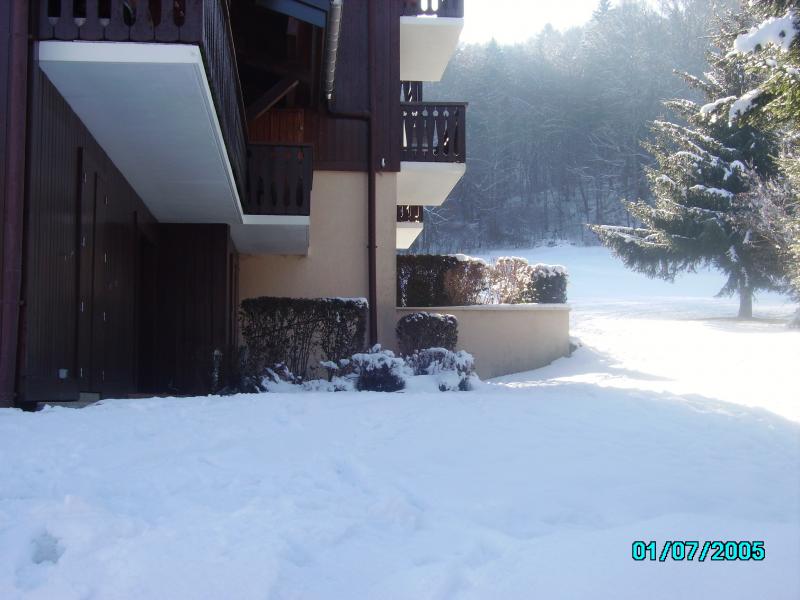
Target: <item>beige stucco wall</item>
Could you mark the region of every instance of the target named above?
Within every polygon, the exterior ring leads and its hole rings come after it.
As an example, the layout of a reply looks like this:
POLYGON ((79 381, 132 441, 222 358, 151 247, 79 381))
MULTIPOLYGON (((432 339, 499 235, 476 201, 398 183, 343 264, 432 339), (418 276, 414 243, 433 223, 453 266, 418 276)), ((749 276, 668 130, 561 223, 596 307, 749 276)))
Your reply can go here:
MULTIPOLYGON (((314 173, 314 184, 312 192, 308 255, 304 256, 269 255, 240 257, 240 298, 271 296, 311 298, 320 297, 368 297, 368 283, 367 230, 368 224, 367 195, 368 179, 366 173, 319 171, 314 173)), ((378 174, 376 183, 377 225, 377 254, 379 341, 391 346, 395 322, 396 220, 397 174, 378 174)))
POLYGON ((459 334, 458 349, 465 350, 472 354, 475 358, 477 372, 482 379, 486 379, 540 368, 569 353, 569 321, 570 311, 568 305, 522 305, 504 306, 492 306, 397 309, 397 318, 419 311, 451 314, 457 317, 459 334))

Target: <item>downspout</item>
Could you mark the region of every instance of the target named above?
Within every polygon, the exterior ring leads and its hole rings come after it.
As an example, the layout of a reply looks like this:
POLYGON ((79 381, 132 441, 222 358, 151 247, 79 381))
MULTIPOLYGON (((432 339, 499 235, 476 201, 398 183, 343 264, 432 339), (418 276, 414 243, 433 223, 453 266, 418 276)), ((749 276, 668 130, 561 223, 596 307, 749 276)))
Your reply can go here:
POLYGON ((6 145, 6 178, 3 211, 3 255, 1 291, 2 295, 2 306, 0 310, 0 406, 13 406, 15 398, 22 271, 22 236, 23 224, 27 113, 28 39, 28 2, 15 2, 10 2, 10 37, 9 41, 7 94, 8 100, 6 139, 1 141, 6 145))
MULTIPOLYGON (((370 347, 378 343, 377 281, 377 233, 376 182, 376 129, 374 125, 374 108, 377 103, 374 83, 376 42, 374 33, 376 24, 376 15, 375 2, 368 2, 368 69, 367 84, 369 91, 369 110, 361 112, 340 112, 328 107, 328 112, 332 117, 362 121, 367 123, 368 135, 368 208, 367 214, 368 240, 367 248, 368 254, 368 273, 369 335, 370 347)), ((341 7, 339 13, 341 21, 341 7)), ((328 99, 333 99, 333 94, 328 99)))

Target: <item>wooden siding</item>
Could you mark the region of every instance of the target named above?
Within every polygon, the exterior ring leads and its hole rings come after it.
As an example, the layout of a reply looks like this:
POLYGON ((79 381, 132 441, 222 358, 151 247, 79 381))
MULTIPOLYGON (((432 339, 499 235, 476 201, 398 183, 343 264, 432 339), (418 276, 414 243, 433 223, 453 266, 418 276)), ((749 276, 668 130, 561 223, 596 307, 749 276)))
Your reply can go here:
MULTIPOLYGON (((400 171, 401 126, 400 119, 400 19, 403 3, 393 1, 381 4, 377 11, 377 29, 372 33, 376 38, 376 71, 371 78, 376 90, 377 105, 372 109, 378 133, 376 153, 378 170, 400 171)), ((336 74, 335 112, 359 113, 369 110, 368 0, 348 0, 343 13, 336 74)), ((368 171, 368 127, 364 121, 336 117, 322 105, 318 111, 307 111, 305 121, 305 142, 315 146, 315 170, 368 171)))
POLYGON ((105 396, 124 395, 134 390, 136 375, 136 252, 138 229, 153 225, 153 219, 133 190, 40 69, 34 66, 31 89, 31 129, 29 143, 29 185, 26 212, 26 239, 21 379, 20 388, 26 400, 71 400, 81 391, 98 392, 105 396), (80 359, 79 344, 93 345, 92 359, 87 362, 80 359), (81 301, 93 317, 90 323, 80 319, 81 301), (80 369, 91 369, 92 375, 89 380, 80 377, 80 369), (93 256, 88 258, 82 244, 93 245, 93 256), (87 228, 94 232, 92 238, 81 239, 87 228), (84 337, 79 336, 79 325, 83 327, 84 337), (90 267, 92 280, 86 281, 90 267))
POLYGON ((275 144, 298 145, 304 143, 304 109, 272 109, 259 117, 249 122, 248 126, 250 143, 270 143, 275 144))
POLYGON ((75 400, 81 392, 98 393, 103 397, 124 397, 134 392, 201 394, 210 392, 213 354, 216 349, 223 353, 223 369, 234 347, 237 258, 226 225, 177 225, 156 223, 140 199, 42 72, 34 67, 32 87, 31 122, 26 240, 24 324, 20 391, 26 401, 75 400))
POLYGON ((235 270, 237 258, 231 242, 228 225, 199 225, 165 224, 159 226, 158 303, 156 371, 154 391, 186 395, 208 393, 212 386, 215 350, 221 353, 223 370, 235 347, 235 322, 231 317, 235 312, 235 289, 239 287, 235 270))

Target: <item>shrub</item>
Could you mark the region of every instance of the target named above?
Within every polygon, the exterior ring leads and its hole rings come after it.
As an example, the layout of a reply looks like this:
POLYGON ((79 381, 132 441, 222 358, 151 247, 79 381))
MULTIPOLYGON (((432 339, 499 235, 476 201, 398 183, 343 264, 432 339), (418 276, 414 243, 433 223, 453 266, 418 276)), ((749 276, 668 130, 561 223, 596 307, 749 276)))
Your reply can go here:
POLYGON ((398 255, 397 260, 397 299, 399 306, 408 307, 447 306, 451 304, 451 300, 445 288, 445 277, 448 271, 458 266, 460 261, 454 256, 420 255, 398 255))
POLYGON ((532 272, 532 276, 528 286, 527 295, 529 302, 542 303, 562 304, 567 302, 567 291, 568 275, 566 269, 561 266, 551 266, 542 264, 538 264, 531 267, 532 272))
POLYGON ((480 304, 489 287, 489 279, 491 271, 486 262, 479 259, 475 259, 462 255, 456 255, 459 263, 445 272, 443 284, 445 292, 449 300, 448 306, 466 306, 480 304))
POLYGON ((472 387, 472 383, 475 377, 474 357, 465 351, 454 352, 445 348, 429 348, 416 352, 408 358, 408 364, 415 376, 427 375, 436 377, 438 385, 440 391, 469 391, 472 387))
POLYGON ((526 259, 515 257, 500 257, 495 263, 490 276, 490 300, 496 304, 517 304, 529 302, 526 293, 529 287, 532 276, 532 269, 526 259))
POLYGON ((314 299, 302 299, 261 297, 242 301, 240 311, 241 332, 247 347, 242 369, 244 377, 263 377, 273 365, 284 364, 289 371, 302 377, 307 374, 310 358, 315 355, 334 362, 364 349, 368 306, 365 300, 332 298, 314 299))
POLYGON ((405 361, 397 357, 390 350, 382 350, 380 345, 376 345, 368 352, 355 354, 345 367, 346 374, 352 374, 356 379, 356 387, 357 391, 395 392, 404 389, 406 385, 406 378, 411 374, 405 361))
POLYGON ((436 347, 444 348, 448 350, 455 350, 458 338, 458 322, 455 316, 421 312, 403 316, 398 322, 396 329, 398 344, 401 355, 406 356, 412 355, 415 351, 427 348, 436 347))

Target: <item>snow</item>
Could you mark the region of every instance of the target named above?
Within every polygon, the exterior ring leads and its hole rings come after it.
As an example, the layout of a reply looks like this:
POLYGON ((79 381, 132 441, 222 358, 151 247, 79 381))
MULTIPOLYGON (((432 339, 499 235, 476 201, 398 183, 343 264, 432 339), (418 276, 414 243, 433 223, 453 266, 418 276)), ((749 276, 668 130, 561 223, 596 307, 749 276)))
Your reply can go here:
POLYGON ((756 309, 763 320, 744 324, 726 319, 737 311, 734 301, 712 299, 723 278, 714 272, 688 276, 671 285, 628 272, 603 249, 557 247, 515 252, 535 263, 568 265, 574 333, 585 346, 546 369, 491 381, 468 393, 319 393, 244 395, 227 398, 113 400, 84 409, 51 408, 35 414, 0 409, 0 597, 4 599, 351 599, 454 599, 713 598, 794 600, 800 596, 800 407, 796 383, 800 336, 780 323, 795 307, 780 296, 762 295, 756 309), (765 540, 764 562, 634 563, 630 554, 633 540, 765 540))
POLYGON ((761 89, 757 88, 746 93, 740 98, 731 104, 729 111, 729 122, 732 123, 741 117, 749 113, 754 107, 756 101, 760 98, 763 93, 761 89))
POLYGON ((785 52, 789 51, 798 34, 796 26, 797 17, 794 10, 790 9, 783 17, 770 17, 744 34, 738 36, 734 43, 734 51, 741 54, 751 53, 771 45, 775 46, 785 52))

